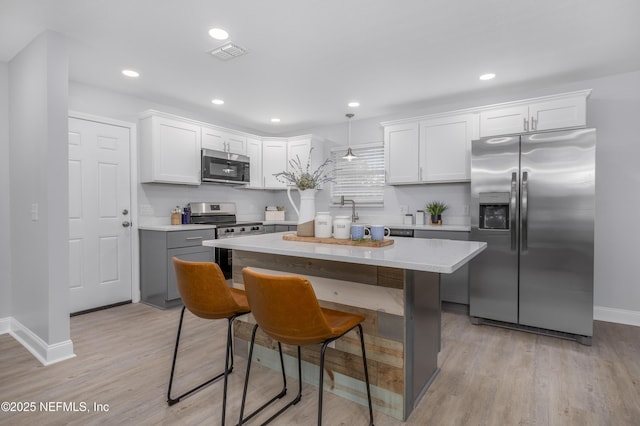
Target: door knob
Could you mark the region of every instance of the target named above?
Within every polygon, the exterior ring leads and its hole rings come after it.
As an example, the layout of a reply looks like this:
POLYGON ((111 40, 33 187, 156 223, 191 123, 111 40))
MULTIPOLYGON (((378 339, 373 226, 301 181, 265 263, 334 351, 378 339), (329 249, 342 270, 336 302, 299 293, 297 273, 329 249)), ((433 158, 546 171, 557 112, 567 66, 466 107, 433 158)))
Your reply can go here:
POLYGON ((126 215, 130 212, 126 209, 124 209, 122 212, 123 215, 126 215))
POLYGON ((125 228, 130 226, 131 225, 130 222, 126 221, 124 221, 123 223, 122 221, 122 226, 125 227, 125 228))

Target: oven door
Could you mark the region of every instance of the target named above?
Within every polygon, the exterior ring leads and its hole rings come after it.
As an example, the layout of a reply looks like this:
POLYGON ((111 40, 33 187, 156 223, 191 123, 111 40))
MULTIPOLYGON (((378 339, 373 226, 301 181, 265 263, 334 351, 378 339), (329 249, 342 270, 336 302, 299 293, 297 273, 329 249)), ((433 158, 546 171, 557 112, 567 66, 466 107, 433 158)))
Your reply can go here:
POLYGON ((226 280, 232 280, 232 250, 223 248, 215 248, 215 256, 216 262, 219 265, 226 280))
POLYGON ((250 170, 249 157, 237 154, 230 154, 225 152, 203 149, 201 160, 201 182, 208 182, 226 183, 237 184, 247 184, 250 180, 250 170))

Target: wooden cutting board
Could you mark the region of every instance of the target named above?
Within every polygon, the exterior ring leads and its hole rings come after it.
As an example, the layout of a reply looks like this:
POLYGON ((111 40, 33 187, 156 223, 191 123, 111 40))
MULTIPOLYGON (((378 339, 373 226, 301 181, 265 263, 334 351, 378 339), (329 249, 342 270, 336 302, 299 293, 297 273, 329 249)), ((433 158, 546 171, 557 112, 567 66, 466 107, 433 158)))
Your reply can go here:
POLYGON ((347 245, 353 246, 374 247, 382 247, 394 244, 394 239, 386 239, 379 241, 372 241, 367 239, 363 240, 355 240, 357 241, 350 240, 330 238, 304 237, 298 236, 295 234, 284 234, 282 238, 288 241, 295 241, 326 244, 347 245))

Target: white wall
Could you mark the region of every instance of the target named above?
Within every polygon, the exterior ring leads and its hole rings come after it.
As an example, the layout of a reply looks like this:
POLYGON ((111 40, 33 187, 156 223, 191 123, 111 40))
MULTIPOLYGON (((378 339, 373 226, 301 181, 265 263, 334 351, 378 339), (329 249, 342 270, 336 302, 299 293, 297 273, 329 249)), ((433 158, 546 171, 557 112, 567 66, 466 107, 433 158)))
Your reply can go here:
POLYGON ((37 37, 9 62, 10 153, 11 257, 11 315, 23 328, 15 331, 18 336, 35 344, 43 343, 39 354, 43 362, 55 362, 50 356, 73 356, 69 337, 68 276, 68 152, 67 138, 68 56, 66 39, 56 33, 46 32, 37 37), (31 211, 33 203, 38 205, 38 221, 32 221, 31 211))
POLYGON ((10 163, 9 144, 9 123, 8 110, 9 106, 8 79, 8 64, 0 61, 0 319, 9 317, 11 313, 10 305, 11 297, 10 272, 11 256, 10 249, 10 223, 11 217, 10 213, 9 192, 10 185, 9 180, 9 167, 10 163))

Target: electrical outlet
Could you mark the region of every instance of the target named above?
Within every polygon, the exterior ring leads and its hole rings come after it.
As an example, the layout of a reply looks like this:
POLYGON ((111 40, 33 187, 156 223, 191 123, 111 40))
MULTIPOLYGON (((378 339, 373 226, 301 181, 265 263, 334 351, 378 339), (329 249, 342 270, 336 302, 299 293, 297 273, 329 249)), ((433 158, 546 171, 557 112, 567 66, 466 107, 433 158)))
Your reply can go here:
POLYGON ((465 204, 463 208, 463 214, 468 215, 469 215, 469 205, 467 204, 465 204))
POLYGON ((31 217, 32 221, 39 221, 38 206, 39 208, 38 203, 33 203, 31 207, 31 217))
POLYGON ((409 210, 409 206, 407 205, 400 205, 400 214, 405 215, 403 214, 407 214, 409 210))

